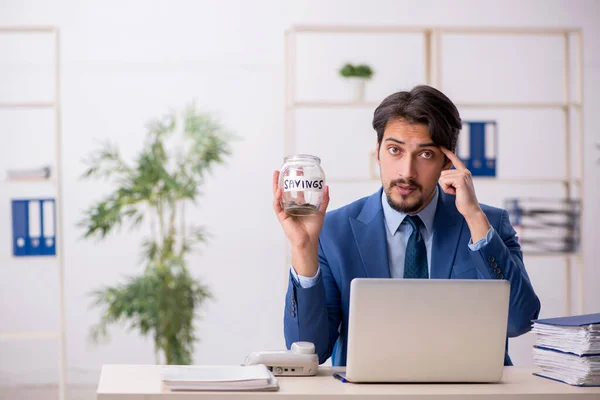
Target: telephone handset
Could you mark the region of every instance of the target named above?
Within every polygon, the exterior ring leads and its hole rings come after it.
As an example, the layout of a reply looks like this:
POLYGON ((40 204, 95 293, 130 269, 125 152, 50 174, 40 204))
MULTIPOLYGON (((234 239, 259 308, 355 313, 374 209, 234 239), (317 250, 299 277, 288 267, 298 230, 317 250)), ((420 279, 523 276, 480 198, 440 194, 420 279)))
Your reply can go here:
POLYGON ((255 352, 249 355, 246 359, 245 365, 263 364, 277 376, 307 376, 316 375, 318 368, 318 358, 315 352, 314 344, 309 342, 294 342, 291 347, 291 350, 283 350, 255 352))

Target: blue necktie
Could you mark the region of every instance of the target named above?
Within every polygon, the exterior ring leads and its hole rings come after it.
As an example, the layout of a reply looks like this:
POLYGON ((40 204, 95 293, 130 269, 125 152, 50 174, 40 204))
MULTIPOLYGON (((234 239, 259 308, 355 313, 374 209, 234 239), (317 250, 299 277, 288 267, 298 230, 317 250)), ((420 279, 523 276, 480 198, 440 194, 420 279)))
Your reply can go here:
POLYGON ((419 216, 415 215, 414 216, 408 215, 404 219, 412 226, 413 230, 409 238, 406 249, 404 269, 404 279, 429 279, 428 268, 427 255, 425 243, 420 230, 423 223, 419 216))

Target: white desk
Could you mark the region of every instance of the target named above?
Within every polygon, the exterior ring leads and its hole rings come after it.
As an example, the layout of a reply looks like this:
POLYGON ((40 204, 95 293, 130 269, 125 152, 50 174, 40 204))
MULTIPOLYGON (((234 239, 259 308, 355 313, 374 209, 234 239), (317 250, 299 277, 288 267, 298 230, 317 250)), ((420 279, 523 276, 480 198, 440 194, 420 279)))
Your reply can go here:
POLYGON ((441 399, 445 400, 474 399, 534 399, 538 400, 553 399, 600 399, 600 388, 580 388, 537 377, 532 375, 533 369, 505 367, 502 384, 358 384, 344 383, 332 377, 332 372, 344 369, 336 368, 321 368, 317 377, 278 377, 280 390, 276 392, 170 392, 162 383, 160 377, 160 366, 152 365, 103 365, 97 392, 97 400, 199 400, 212 398, 223 400, 257 399, 278 396, 284 397, 286 400, 311 399, 339 400, 348 398, 353 399, 417 399, 422 400, 441 399))

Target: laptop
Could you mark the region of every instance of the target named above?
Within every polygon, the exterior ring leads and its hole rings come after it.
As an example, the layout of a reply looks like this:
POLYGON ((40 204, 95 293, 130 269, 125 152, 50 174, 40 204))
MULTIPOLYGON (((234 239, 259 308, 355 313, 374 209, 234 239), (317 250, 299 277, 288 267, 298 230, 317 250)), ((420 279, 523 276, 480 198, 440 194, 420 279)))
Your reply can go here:
POLYGON ((351 282, 347 363, 344 379, 351 382, 465 382, 498 382, 502 378, 507 329, 510 283, 505 280, 442 280, 357 278, 351 282))

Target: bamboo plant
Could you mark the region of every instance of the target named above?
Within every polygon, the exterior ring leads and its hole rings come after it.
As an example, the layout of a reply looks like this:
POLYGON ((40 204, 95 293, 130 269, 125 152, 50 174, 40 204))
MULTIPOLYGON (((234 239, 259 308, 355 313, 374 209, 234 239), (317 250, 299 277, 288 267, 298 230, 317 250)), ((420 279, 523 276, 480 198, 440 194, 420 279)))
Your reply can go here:
POLYGON ((103 287, 93 292, 94 306, 102 308, 101 319, 91 330, 91 338, 95 343, 108 338, 108 325, 121 323, 128 329, 152 338, 157 358, 162 355, 165 364, 191 364, 194 345, 197 338, 193 323, 198 310, 211 295, 208 288, 191 275, 186 260, 187 256, 208 238, 203 227, 191 224, 185 217, 185 207, 195 205, 206 176, 214 165, 223 163, 231 153, 230 144, 232 137, 211 115, 198 112, 192 104, 180 114, 172 112, 164 118, 152 121, 148 124, 145 144, 133 163, 127 163, 114 145, 106 144, 91 154, 86 163, 88 167, 83 178, 104 178, 113 184, 113 190, 86 210, 79 225, 84 231, 84 238, 103 239, 124 225, 133 230, 142 227, 151 232, 142 242, 141 272, 116 285, 103 287))

